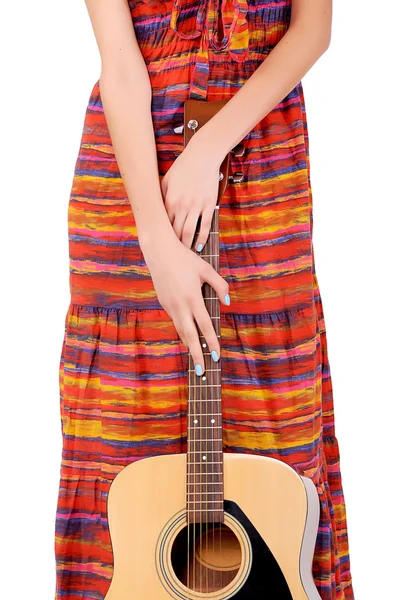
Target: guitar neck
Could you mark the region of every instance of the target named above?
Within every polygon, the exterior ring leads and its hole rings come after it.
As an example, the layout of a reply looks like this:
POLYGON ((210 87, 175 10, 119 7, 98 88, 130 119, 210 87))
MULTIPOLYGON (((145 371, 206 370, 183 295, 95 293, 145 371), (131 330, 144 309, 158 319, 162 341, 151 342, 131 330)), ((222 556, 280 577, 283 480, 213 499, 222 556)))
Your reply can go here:
MULTIPOLYGON (((223 451, 221 385, 221 370, 220 361, 214 362, 205 339, 199 331, 205 365, 205 371, 203 376, 196 375, 195 368, 191 355, 189 355, 188 392, 187 498, 187 512, 188 522, 223 522, 223 501, 224 497, 223 480, 223 451)), ((214 212, 209 238, 200 255, 205 260, 211 264, 215 270, 219 273, 219 211, 217 206, 214 212)), ((205 305, 213 324, 216 335, 220 337, 220 307, 218 298, 214 290, 209 284, 205 283, 202 287, 205 305)))

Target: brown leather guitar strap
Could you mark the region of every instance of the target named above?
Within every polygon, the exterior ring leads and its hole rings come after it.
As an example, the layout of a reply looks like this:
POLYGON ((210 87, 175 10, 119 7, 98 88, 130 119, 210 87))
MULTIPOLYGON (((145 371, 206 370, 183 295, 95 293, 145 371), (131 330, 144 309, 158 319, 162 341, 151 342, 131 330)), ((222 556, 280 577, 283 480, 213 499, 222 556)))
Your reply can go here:
MULTIPOLYGON (((211 119, 228 101, 227 99, 212 101, 206 101, 191 99, 187 99, 184 104, 184 126, 183 130, 184 136, 184 148, 197 130, 211 119)), ((226 188, 229 179, 230 157, 229 151, 220 166, 219 189, 217 203, 219 202, 226 188)))

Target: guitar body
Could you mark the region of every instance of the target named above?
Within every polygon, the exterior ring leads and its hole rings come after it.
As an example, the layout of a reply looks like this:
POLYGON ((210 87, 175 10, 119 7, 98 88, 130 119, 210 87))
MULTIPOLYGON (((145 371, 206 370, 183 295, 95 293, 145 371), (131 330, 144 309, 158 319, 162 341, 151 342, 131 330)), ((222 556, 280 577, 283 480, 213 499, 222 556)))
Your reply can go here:
POLYGON ((139 460, 122 469, 111 484, 108 499, 108 517, 114 560, 113 577, 105 600, 157 600, 210 598, 214 600, 223 600, 233 597, 239 600, 320 600, 312 575, 312 561, 319 519, 319 501, 315 487, 310 479, 299 476, 291 467, 276 459, 251 454, 223 453, 224 485, 224 522, 187 523, 186 494, 187 454, 157 456, 139 460))

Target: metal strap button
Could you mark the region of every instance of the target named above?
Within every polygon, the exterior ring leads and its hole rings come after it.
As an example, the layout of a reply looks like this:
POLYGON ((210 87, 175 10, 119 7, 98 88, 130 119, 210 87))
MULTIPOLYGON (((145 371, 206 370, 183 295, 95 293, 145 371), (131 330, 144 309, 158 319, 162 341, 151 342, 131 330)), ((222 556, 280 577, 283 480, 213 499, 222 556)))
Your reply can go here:
POLYGON ((199 124, 197 120, 196 119, 192 119, 188 121, 188 126, 190 129, 195 131, 198 127, 199 124))

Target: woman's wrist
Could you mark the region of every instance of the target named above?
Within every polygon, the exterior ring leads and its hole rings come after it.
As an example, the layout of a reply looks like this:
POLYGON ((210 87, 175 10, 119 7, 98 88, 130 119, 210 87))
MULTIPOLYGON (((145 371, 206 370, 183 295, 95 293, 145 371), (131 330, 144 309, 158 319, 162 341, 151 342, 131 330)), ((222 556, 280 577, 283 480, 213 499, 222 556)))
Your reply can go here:
POLYGON ((191 146, 191 150, 199 155, 203 161, 204 155, 213 164, 220 166, 229 150, 226 147, 221 138, 215 135, 210 123, 208 122, 196 132, 189 142, 187 149, 191 146))
POLYGON ((153 253, 164 252, 168 244, 176 240, 176 236, 167 214, 165 219, 157 219, 140 227, 138 233, 139 243, 142 251, 145 257, 149 256, 153 253))

